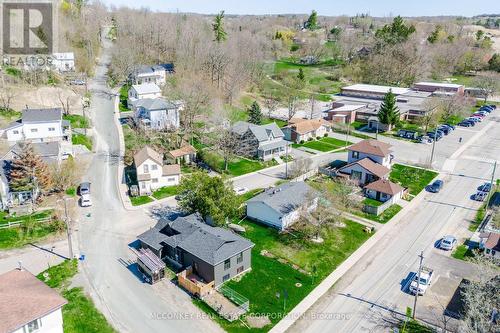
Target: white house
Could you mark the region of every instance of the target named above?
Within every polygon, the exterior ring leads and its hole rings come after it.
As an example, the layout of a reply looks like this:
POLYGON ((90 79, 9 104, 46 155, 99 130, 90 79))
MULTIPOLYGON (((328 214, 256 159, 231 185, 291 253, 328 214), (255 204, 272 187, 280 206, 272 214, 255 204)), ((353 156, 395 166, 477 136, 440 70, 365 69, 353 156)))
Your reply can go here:
POLYGON ((390 173, 390 169, 382 165, 375 162, 369 158, 366 157, 360 160, 355 160, 342 167, 338 170, 341 176, 344 175, 357 184, 360 185, 368 184, 377 180, 382 179, 386 179, 390 173))
POLYGON ((275 188, 271 188, 247 201, 247 217, 254 220, 282 231, 287 228, 299 219, 300 215, 300 209, 314 210, 316 208, 318 199, 313 189, 304 182, 291 182, 275 188))
POLYGON ((393 157, 391 153, 391 145, 383 142, 372 139, 368 139, 359 142, 353 145, 348 148, 348 163, 351 163, 367 158, 390 169, 393 157))
POLYGON ((322 137, 331 132, 332 127, 330 123, 323 119, 310 119, 292 118, 289 123, 286 127, 282 128, 286 140, 291 141, 298 143, 302 141, 307 141, 311 139, 315 139, 318 137, 322 137))
POLYGON ((146 65, 140 66, 133 71, 130 76, 131 81, 135 84, 139 84, 154 83, 159 86, 163 86, 166 82, 167 75, 174 73, 174 65, 171 63, 165 63, 167 64, 151 65, 153 66, 146 65))
POLYGON ((405 189, 398 184, 394 183, 389 180, 385 179, 380 179, 371 183, 370 183, 364 187, 366 197, 383 202, 389 202, 393 204, 397 203, 402 197, 405 189))
POLYGON ((135 116, 137 123, 144 128, 156 130, 174 130, 179 128, 180 124, 180 111, 182 108, 182 104, 164 100, 161 98, 146 98, 144 99, 140 99, 134 102, 135 116))
POLYGON ((166 165, 164 164, 162 155, 151 148, 146 146, 134 155, 134 164, 136 169, 137 179, 139 187, 139 191, 140 195, 149 195, 154 191, 162 187, 168 186, 179 185, 181 174, 180 165, 176 164, 166 165))
POLYGON ((0 293, 1 297, 0 306, 0 312, 1 316, 0 325, 0 332, 15 333, 26 333, 30 332, 43 333, 63 333, 63 320, 61 308, 68 302, 54 289, 50 288, 32 274, 24 269, 19 268, 0 275, 0 293))
POLYGON ((69 141, 71 138, 71 130, 70 123, 67 121, 62 119, 62 110, 59 108, 52 108, 50 109, 26 109, 22 111, 22 118, 9 124, 7 127, 2 130, 2 136, 6 138, 11 143, 22 141, 39 142, 64 141, 69 141))
POLYGON ((129 107, 133 107, 134 103, 138 100, 143 99, 153 99, 161 97, 161 90, 159 86, 154 83, 147 83, 138 85, 134 85, 129 89, 128 96, 128 103, 129 107))
POLYGON ((75 69, 75 60, 74 53, 72 52, 66 52, 64 53, 53 53, 52 56, 53 56, 52 63, 53 68, 60 72, 65 72, 74 71, 75 69))

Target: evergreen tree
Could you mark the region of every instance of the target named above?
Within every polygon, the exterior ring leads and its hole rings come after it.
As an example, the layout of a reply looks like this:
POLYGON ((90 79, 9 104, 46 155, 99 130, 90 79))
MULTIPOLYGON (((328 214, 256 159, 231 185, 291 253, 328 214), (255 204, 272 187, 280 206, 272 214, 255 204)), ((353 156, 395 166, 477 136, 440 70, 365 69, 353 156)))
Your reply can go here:
POLYGON ((312 30, 318 29, 317 14, 318 13, 314 10, 313 10, 307 21, 305 23, 305 28, 312 30))
POLYGON ((21 152, 18 157, 13 160, 9 176, 10 180, 9 184, 11 189, 14 191, 30 191, 34 192, 43 191, 47 191, 51 185, 52 181, 47 166, 40 157, 36 155, 31 144, 27 143, 22 146, 21 152))
POLYGON ((391 89, 389 92, 385 95, 379 111, 378 116, 380 122, 389 126, 389 128, 398 123, 400 118, 400 114, 399 109, 396 104, 396 98, 391 89))
POLYGON ((305 76, 304 72, 302 68, 299 68, 299 71, 297 77, 301 82, 305 82, 305 76))
POLYGON ((406 25, 403 19, 399 16, 394 18, 392 23, 384 25, 384 26, 376 31, 375 36, 387 44, 396 44, 404 42, 408 40, 409 36, 415 32, 416 30, 413 25, 406 25))
POLYGON ((257 124, 258 125, 262 123, 262 114, 261 109, 257 101, 254 101, 251 106, 249 110, 249 122, 253 124, 257 124))
POLYGON ((227 34, 225 30, 224 29, 223 23, 224 15, 224 11, 221 11, 220 13, 216 15, 214 22, 212 25, 212 29, 214 33, 215 37, 215 41, 219 43, 226 40, 227 38, 227 34))

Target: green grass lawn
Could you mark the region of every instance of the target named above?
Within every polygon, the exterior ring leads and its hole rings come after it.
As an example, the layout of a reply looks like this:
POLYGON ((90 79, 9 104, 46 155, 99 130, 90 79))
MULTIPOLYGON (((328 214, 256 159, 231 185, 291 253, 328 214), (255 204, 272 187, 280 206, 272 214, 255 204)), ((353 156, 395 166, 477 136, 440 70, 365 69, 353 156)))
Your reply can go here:
POLYGON ((232 176, 238 176, 260 170, 277 164, 274 160, 265 162, 256 160, 253 160, 241 157, 234 157, 229 161, 227 170, 224 170, 224 161, 222 157, 217 153, 213 151, 209 150, 203 150, 199 155, 202 160, 206 163, 214 170, 220 173, 224 173, 228 174, 232 176))
POLYGON ((152 196, 157 200, 172 196, 173 196, 179 193, 179 186, 168 186, 160 188, 159 189, 153 192, 152 196))
POLYGON ((67 260, 58 265, 51 267, 45 271, 37 275, 38 278, 52 288, 57 289, 68 302, 62 309, 63 321, 63 329, 65 333, 102 333, 115 332, 112 326, 108 323, 106 319, 97 309, 90 298, 86 296, 82 288, 79 287, 68 289, 72 277, 78 273, 78 264, 76 259, 71 260, 67 260))
POLYGON ((136 197, 130 197, 131 203, 133 206, 137 206, 149 203, 154 201, 151 197, 147 196, 138 196, 136 197))
MULTIPOLYGON (((325 241, 321 244, 301 241, 292 235, 279 234, 276 230, 245 220, 241 224, 246 230, 244 236, 254 242, 255 246, 252 251, 252 270, 243 276, 240 281, 228 281, 227 286, 246 297, 250 300, 250 312, 257 313, 271 313, 280 314, 287 313, 297 304, 323 279, 330 273, 365 241, 371 236, 363 231, 364 226, 348 220, 343 221, 347 225, 343 228, 332 228, 323 231, 322 236, 325 241), (269 258, 260 254, 262 250, 266 250, 279 258, 288 260, 290 264, 280 263, 276 258, 269 258), (312 273, 316 267, 316 274, 305 274, 293 268, 291 264, 295 264, 306 271, 312 273), (286 307, 283 310, 283 297, 285 289, 288 296, 286 307), (280 298, 275 297, 280 292, 280 298), (297 282, 301 286, 296 286, 297 282)), ((228 332, 240 332, 245 331, 244 327, 240 322, 226 323, 222 325, 228 332)), ((270 325, 262 329, 254 329, 255 332, 264 332, 270 330, 270 325)), ((280 318, 270 318, 273 325, 278 322, 280 318)))
POLYGON ((438 174, 438 173, 430 170, 412 167, 404 165, 398 164, 393 165, 393 166, 389 177, 391 181, 398 183, 402 186, 409 189, 409 194, 416 195, 422 191, 438 174))
POLYGON ((21 226, 0 229, 0 249, 5 249, 18 248, 24 246, 29 243, 41 241, 64 230, 64 225, 61 221, 39 222, 35 221, 38 219, 43 219, 49 217, 53 214, 53 210, 47 210, 30 215, 15 217, 8 217, 3 211, 0 220, 0 224, 4 225, 9 222, 21 222, 21 226))
POLYGON ((405 325, 403 321, 400 325, 400 332, 403 333, 434 333, 435 331, 421 324, 416 320, 410 319, 405 325))
POLYGON ((63 119, 69 121, 71 125, 72 128, 90 128, 90 124, 89 119, 80 115, 63 115, 63 119))
POLYGON ((120 94, 119 109, 120 112, 130 111, 127 104, 128 96, 128 92, 131 86, 132 85, 126 84, 122 86, 119 91, 120 94))
POLYGON ((457 247, 452 254, 452 257, 456 259, 463 260, 464 260, 467 258, 474 257, 474 253, 472 251, 467 245, 463 244, 462 244, 458 246, 457 247))
POLYGON ((363 200, 363 204, 369 205, 371 206, 378 207, 382 205, 383 203, 383 202, 370 198, 366 198, 363 200))
POLYGON ((78 134, 74 133, 73 135, 72 133, 72 144, 75 145, 79 145, 77 144, 83 145, 89 150, 91 151, 92 149, 92 142, 91 138, 82 134, 78 134))
POLYGON ((346 145, 350 145, 353 143, 340 140, 335 138, 327 137, 323 137, 322 139, 309 141, 302 144, 292 144, 293 148, 305 147, 319 151, 326 152, 341 148, 346 145))
POLYGON ((360 210, 352 211, 352 213, 359 216, 382 224, 386 223, 396 215, 402 208, 402 207, 396 204, 393 204, 382 213, 380 215, 376 216, 377 215, 367 213, 360 210))

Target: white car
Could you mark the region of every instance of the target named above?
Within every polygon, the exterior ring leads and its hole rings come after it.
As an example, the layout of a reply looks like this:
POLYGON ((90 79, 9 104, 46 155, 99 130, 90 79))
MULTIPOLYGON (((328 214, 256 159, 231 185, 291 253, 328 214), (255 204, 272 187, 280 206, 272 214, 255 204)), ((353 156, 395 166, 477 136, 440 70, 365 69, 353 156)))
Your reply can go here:
POLYGON ((439 246, 441 249, 449 251, 449 250, 453 250, 457 243, 457 239, 454 237, 450 235, 443 237, 441 241, 440 242, 440 246, 439 246))
POLYGON ((236 194, 238 195, 242 195, 248 192, 249 190, 248 188, 244 187, 238 187, 234 189, 236 194))
POLYGON ((433 274, 433 270, 423 266, 420 272, 420 283, 418 277, 418 273, 415 273, 414 277, 411 283, 409 288, 411 293, 414 294, 418 293, 420 295, 424 295, 431 283, 433 274))
POLYGON ((81 207, 87 207, 92 206, 92 202, 91 199, 90 194, 83 194, 80 199, 80 203, 81 207))

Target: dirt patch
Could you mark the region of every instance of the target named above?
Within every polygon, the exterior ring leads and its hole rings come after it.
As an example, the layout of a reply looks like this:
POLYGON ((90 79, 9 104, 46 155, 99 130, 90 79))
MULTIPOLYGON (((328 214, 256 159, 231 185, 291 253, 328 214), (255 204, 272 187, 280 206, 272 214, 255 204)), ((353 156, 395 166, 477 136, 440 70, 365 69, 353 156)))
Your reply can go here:
POLYGON ((271 324, 271 322, 267 316, 250 316, 246 317, 247 324, 252 328, 262 328, 270 324, 271 324))

